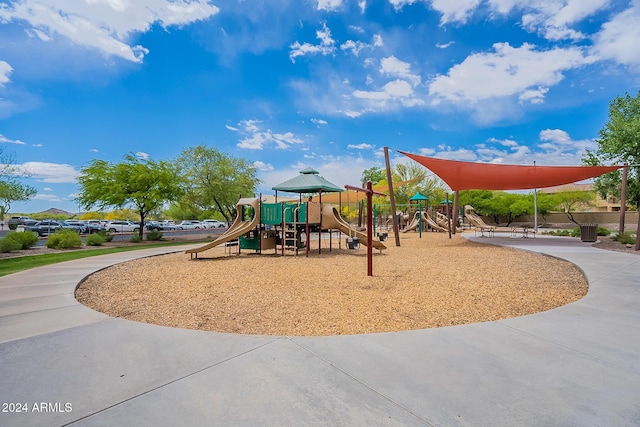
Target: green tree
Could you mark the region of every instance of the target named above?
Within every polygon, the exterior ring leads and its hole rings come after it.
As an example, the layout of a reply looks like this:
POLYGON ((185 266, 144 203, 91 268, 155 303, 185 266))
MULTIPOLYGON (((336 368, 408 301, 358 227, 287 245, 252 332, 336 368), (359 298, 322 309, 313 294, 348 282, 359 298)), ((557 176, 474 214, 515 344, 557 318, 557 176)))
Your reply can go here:
POLYGON ((14 155, 5 153, 2 147, 0 147, 0 220, 3 221, 6 214, 10 211, 11 203, 18 201, 25 201, 30 199, 33 195, 37 194, 37 190, 33 187, 28 185, 22 184, 18 181, 18 178, 24 178, 30 176, 16 165, 16 160, 14 155))
MULTIPOLYGON (((628 92, 623 96, 614 98, 609 104, 608 115, 608 120, 600 130, 598 135, 596 152, 588 151, 583 158, 583 162, 588 165, 613 164, 629 163, 627 182, 627 201, 638 210, 640 206, 640 90, 633 98, 628 92)), ((595 179, 595 189, 604 197, 610 196, 621 197, 621 170, 600 176, 595 179)), ((640 251, 640 240, 638 238, 635 249, 640 251)), ((640 233, 640 221, 638 221, 637 233, 640 233)))
POLYGON ((386 181, 386 170, 375 166, 368 169, 365 169, 362 173, 361 179, 361 183, 363 187, 366 185, 367 181, 371 181, 372 185, 376 185, 384 180, 386 181))
POLYGON ((559 207, 563 210, 571 222, 575 223, 577 225, 581 225, 574 219, 573 213, 578 209, 592 205, 595 198, 595 193, 592 191, 562 191, 553 195, 556 199, 559 207))
POLYGON ((231 221, 235 213, 235 206, 240 195, 247 197, 253 196, 260 181, 256 176, 257 171, 254 165, 245 159, 235 158, 223 153, 216 149, 201 145, 183 150, 177 160, 177 166, 182 179, 186 184, 184 197, 180 202, 197 206, 202 210, 218 210, 227 221, 231 221))
POLYGON ((504 192, 505 191, 475 190, 469 190, 460 192, 459 202, 462 206, 471 205, 477 213, 489 217, 497 224, 506 221, 506 226, 508 226, 519 216, 527 214, 533 214, 533 196, 525 194, 504 192))
POLYGON ((114 164, 101 160, 94 160, 87 166, 81 169, 81 174, 79 182, 81 189, 79 201, 84 208, 89 209, 95 205, 101 210, 110 206, 121 208, 131 205, 136 209, 141 221, 139 235, 142 239, 144 228, 144 221, 149 213, 157 210, 166 203, 177 199, 182 192, 181 183, 174 168, 170 163, 162 161, 156 162, 149 159, 141 159, 130 153, 124 156, 124 162, 114 164))
POLYGON ((33 187, 26 185, 24 185, 10 178, 5 178, 0 181, 0 220, 4 220, 6 213, 10 211, 11 203, 18 201, 25 201, 30 199, 33 195, 37 194, 37 190, 33 187))

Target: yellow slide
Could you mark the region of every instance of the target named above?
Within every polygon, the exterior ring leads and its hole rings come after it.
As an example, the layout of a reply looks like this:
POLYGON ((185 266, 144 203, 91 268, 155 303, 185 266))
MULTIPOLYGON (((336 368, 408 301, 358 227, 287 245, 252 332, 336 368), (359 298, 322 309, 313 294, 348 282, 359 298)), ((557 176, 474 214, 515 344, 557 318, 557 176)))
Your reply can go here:
MULTIPOLYGON (((367 245, 367 238, 366 233, 353 230, 350 226, 340 215, 334 206, 330 204, 323 204, 322 209, 322 216, 321 227, 324 229, 338 229, 343 233, 351 237, 358 237, 361 244, 367 245)), ((373 240, 372 245, 374 248, 382 250, 387 248, 381 241, 373 240)))
POLYGON ((235 219, 231 226, 221 235, 212 242, 198 248, 186 250, 185 253, 194 254, 202 252, 229 241, 237 239, 241 236, 251 231, 259 224, 260 220, 259 210, 260 208, 258 198, 241 198, 236 205, 237 214, 235 219), (253 215, 252 219, 245 221, 242 220, 242 206, 249 206, 253 208, 253 215))

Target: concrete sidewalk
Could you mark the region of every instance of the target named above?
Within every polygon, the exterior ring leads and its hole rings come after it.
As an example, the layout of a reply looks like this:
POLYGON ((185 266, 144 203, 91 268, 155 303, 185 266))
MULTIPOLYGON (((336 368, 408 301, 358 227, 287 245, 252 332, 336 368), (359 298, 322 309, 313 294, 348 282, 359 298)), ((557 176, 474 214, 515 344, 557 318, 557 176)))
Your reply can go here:
POLYGON ((469 239, 548 254, 574 262, 586 273, 591 290, 582 300, 550 311, 512 319, 453 327, 390 333, 328 337, 283 337, 247 336, 167 328, 112 318, 83 307, 72 298, 76 285, 91 272, 135 257, 159 254, 176 249, 155 249, 109 255, 52 265, 0 278, 0 426, 102 425, 107 426, 210 425, 233 426, 295 425, 336 426, 640 426, 640 256, 599 250, 572 238, 515 239, 499 237, 469 239))

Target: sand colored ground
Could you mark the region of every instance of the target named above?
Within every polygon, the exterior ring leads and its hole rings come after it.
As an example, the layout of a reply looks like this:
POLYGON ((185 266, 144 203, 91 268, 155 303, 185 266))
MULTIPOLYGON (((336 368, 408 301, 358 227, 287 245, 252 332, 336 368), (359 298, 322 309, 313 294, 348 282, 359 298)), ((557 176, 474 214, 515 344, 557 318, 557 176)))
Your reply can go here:
POLYGON ((407 233, 401 235, 401 247, 395 247, 393 235, 388 242, 388 249, 382 253, 374 252, 374 277, 368 277, 366 251, 362 245, 359 250, 338 249, 335 237, 332 252, 325 248, 320 256, 317 252, 317 240, 311 244, 314 249, 308 258, 303 255, 226 255, 224 248, 214 248, 200 255, 210 259, 190 260, 189 254, 179 253, 130 261, 95 273, 80 285, 76 295, 79 301, 94 309, 116 317, 166 326, 245 334, 300 336, 353 334, 428 328, 479 322, 519 316, 551 309, 579 299, 587 293, 588 285, 580 271, 568 262, 541 255, 500 247, 469 242, 458 235, 449 240, 447 233, 407 233))

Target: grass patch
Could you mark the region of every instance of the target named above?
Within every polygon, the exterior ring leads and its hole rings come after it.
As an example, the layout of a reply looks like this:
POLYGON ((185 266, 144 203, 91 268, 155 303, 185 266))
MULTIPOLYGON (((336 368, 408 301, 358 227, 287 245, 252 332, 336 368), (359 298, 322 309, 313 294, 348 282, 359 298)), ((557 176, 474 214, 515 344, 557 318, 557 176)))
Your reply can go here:
POLYGON ((170 242, 172 243, 152 244, 148 244, 140 246, 127 246, 111 248, 106 248, 82 250, 70 250, 67 252, 54 253, 35 255, 29 255, 3 259, 0 259, 0 277, 21 271, 33 268, 61 262, 114 253, 125 252, 156 247, 177 246, 192 244, 194 242, 170 242))

